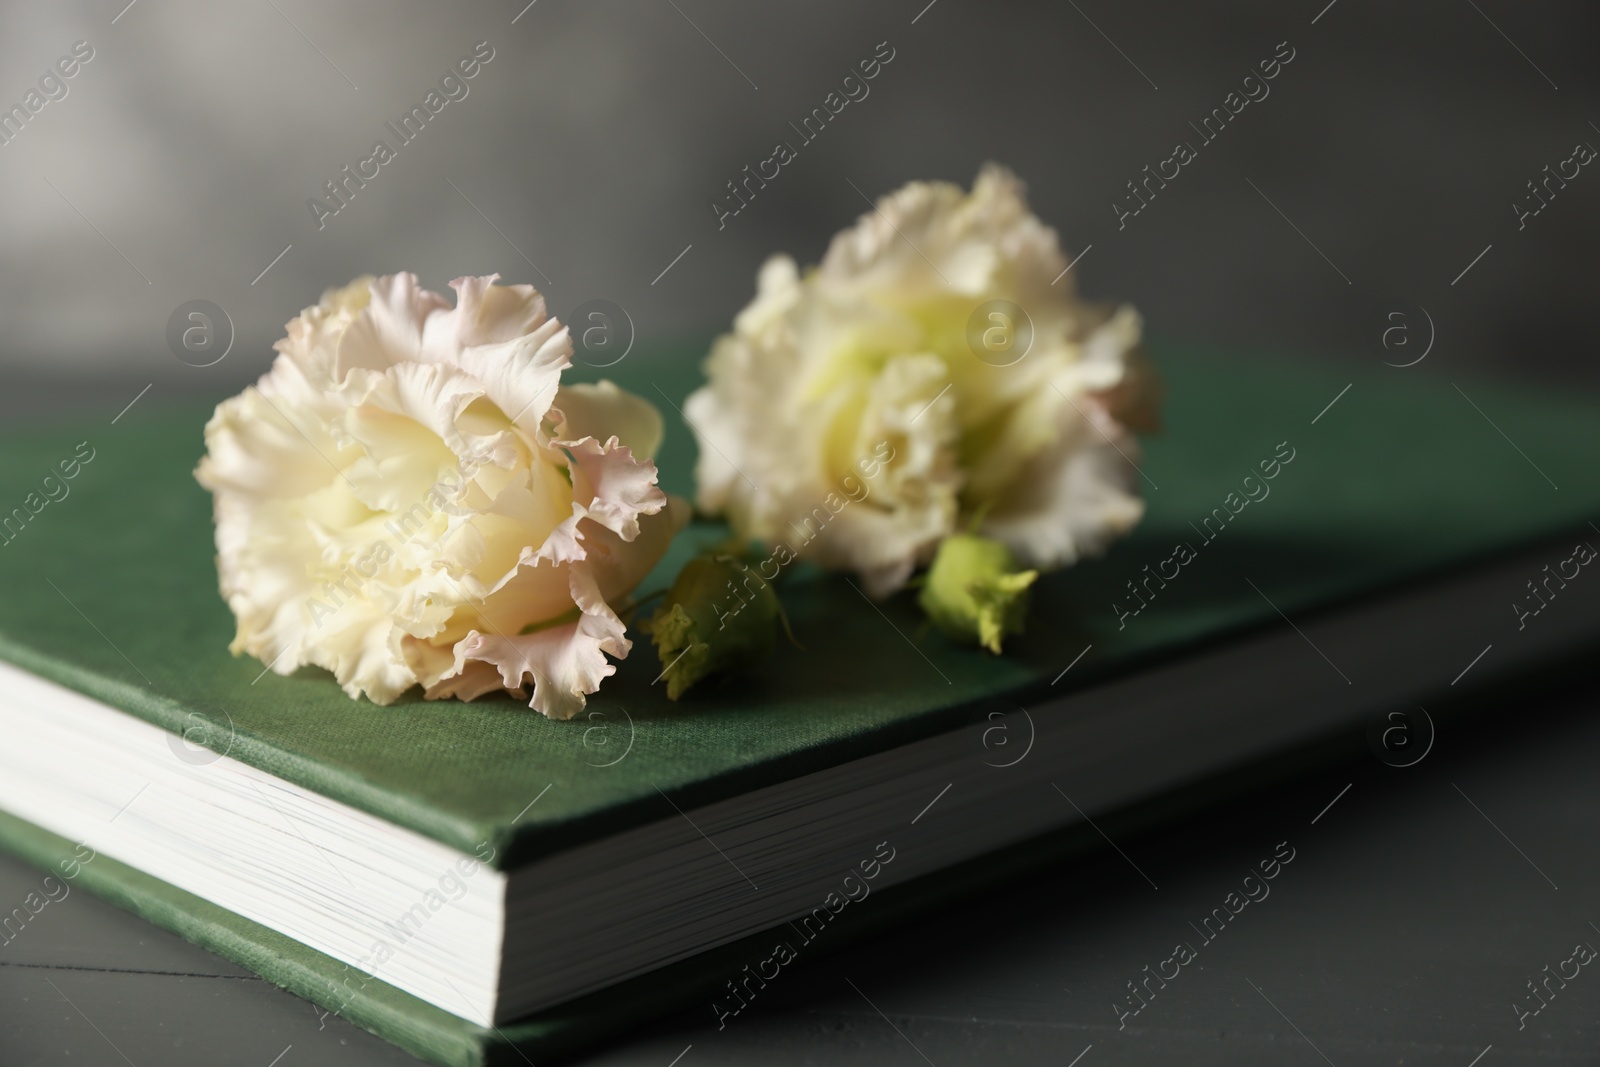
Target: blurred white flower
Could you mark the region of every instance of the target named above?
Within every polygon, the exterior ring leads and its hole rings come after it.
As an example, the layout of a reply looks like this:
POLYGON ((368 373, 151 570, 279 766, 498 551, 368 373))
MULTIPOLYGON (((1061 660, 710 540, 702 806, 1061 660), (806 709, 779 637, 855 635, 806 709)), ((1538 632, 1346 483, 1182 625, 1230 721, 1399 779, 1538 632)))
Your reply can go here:
POLYGON ((572 352, 568 333, 531 286, 495 286, 495 276, 456 279, 457 304, 421 288, 412 274, 353 281, 292 320, 271 370, 254 386, 220 405, 205 430, 208 450, 195 475, 214 494, 221 589, 239 624, 231 650, 250 653, 283 675, 309 663, 331 670, 347 693, 385 705, 419 682, 431 698, 532 689, 531 705, 552 718, 573 717, 631 645, 613 607, 657 563, 688 509, 658 489, 652 456, 661 439, 661 417, 649 403, 609 384, 560 386, 572 352))
POLYGON ((1031 214, 1016 176, 992 163, 982 170, 970 194, 950 183, 914 182, 880 200, 876 209, 834 238, 821 265, 802 274, 789 256, 773 256, 761 269, 756 297, 715 344, 707 363, 709 383, 690 397, 684 409, 699 441, 698 504, 709 513, 725 513, 740 534, 770 543, 789 540, 827 501, 852 487, 855 469, 885 440, 892 454, 865 501, 835 512, 831 525, 798 550, 823 566, 856 571, 876 596, 901 587, 918 564, 929 562, 941 540, 981 517, 977 532, 1006 544, 1023 567, 1051 569, 1100 552, 1141 518, 1134 431, 1155 428, 1158 382, 1139 348, 1141 321, 1133 308, 1092 305, 1077 300, 1055 232, 1031 214))

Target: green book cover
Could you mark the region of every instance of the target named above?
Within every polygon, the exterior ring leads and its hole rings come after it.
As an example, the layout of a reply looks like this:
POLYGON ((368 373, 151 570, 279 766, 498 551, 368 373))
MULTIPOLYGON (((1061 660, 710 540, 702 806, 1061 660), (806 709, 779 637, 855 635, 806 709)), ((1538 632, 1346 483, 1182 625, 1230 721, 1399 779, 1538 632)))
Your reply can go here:
MULTIPOLYGON (((234 623, 217 592, 209 497, 192 479, 208 407, 165 405, 154 394, 118 421, 85 412, 82 421, 8 431, 0 442, 0 511, 13 516, 0 545, 0 657, 173 732, 191 731, 197 716, 218 727, 202 739, 233 758, 466 852, 489 840, 506 868, 685 810, 967 725, 973 705, 1000 695, 1021 705, 1082 689, 1245 631, 1438 573, 1579 527, 1600 512, 1594 402, 1377 368, 1355 371, 1279 359, 1242 360, 1191 346, 1156 343, 1153 353, 1169 384, 1166 427, 1141 460, 1149 513, 1108 555, 1040 580, 1027 630, 999 657, 951 643, 924 625, 910 593, 874 606, 844 579, 797 566, 780 591, 803 650, 783 647, 758 674, 700 688, 676 705, 666 700, 653 651, 643 636, 590 706, 627 708, 628 726, 607 741, 631 746, 626 759, 597 774, 590 719, 555 723, 509 699, 427 702, 415 693, 389 708, 351 700, 319 669, 282 678, 226 651, 234 623), (1179 578, 1137 605, 1127 583, 1172 560, 1178 544, 1191 546, 1179 578), (76 469, 63 494, 42 482, 65 462, 76 469)), ((336 984, 345 965, 108 858, 85 868, 85 885, 135 912, 237 961, 436 1063, 482 1063, 521 1043, 536 1057, 697 996, 694 966, 630 982, 626 998, 596 995, 497 1031, 476 1027, 375 980, 352 998, 336 984)), ((698 382, 698 352, 639 352, 606 373, 626 389, 679 402, 698 382)), ((660 479, 669 492, 692 494, 693 437, 669 408, 660 479)), ((41 865, 71 850, 60 838, 0 815, 0 841, 41 865)), ((664 587, 689 555, 726 535, 720 525, 695 524, 640 589, 664 587)))

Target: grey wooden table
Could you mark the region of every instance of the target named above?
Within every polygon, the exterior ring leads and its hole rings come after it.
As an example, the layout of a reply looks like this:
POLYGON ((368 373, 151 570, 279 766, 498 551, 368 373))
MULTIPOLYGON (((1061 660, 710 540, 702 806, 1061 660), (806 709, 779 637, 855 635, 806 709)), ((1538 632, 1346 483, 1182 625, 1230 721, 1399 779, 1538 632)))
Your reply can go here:
MULTIPOLYGON (((1600 943, 1599 721, 1592 682, 1473 720, 1444 724, 1425 760, 1399 770, 1363 753, 1118 843, 1120 849, 1054 868, 792 972, 720 1032, 709 1010, 690 1012, 621 1038, 586 1061, 607 1067, 699 1067, 716 1064, 1044 1064, 1085 1067, 1119 1064, 1388 1064, 1488 1067, 1600 1063, 1600 969, 1574 961, 1574 946, 1600 943), (1240 904, 1251 869, 1277 852, 1280 841, 1294 852, 1258 901, 1240 904), (1240 912, 1208 942, 1205 916, 1230 904, 1240 912), (1173 956, 1179 941, 1194 950, 1187 964, 1173 956)), ((80 892, 49 906, 0 952, 0 1064, 53 1064, 306 1066, 414 1063, 396 1049, 229 964, 80 892)), ((16 860, 0 857, 0 901, 21 900, 41 876, 16 860)))

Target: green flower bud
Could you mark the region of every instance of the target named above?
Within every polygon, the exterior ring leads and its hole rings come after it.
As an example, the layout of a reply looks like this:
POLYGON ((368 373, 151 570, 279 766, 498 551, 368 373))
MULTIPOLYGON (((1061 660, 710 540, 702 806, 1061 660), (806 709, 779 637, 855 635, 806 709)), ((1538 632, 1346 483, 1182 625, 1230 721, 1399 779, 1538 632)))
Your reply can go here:
POLYGON ((782 609, 770 583, 736 557, 723 552, 710 552, 691 559, 681 570, 658 609, 643 627, 651 636, 663 669, 669 699, 675 700, 704 677, 750 667, 765 659, 775 647, 782 609))
POLYGON ((934 625, 955 640, 978 644, 999 655, 1003 636, 1022 631, 1028 603, 1028 589, 1038 577, 1037 570, 1020 570, 1008 548, 999 542, 973 534, 957 534, 944 539, 926 576, 917 600, 934 625))

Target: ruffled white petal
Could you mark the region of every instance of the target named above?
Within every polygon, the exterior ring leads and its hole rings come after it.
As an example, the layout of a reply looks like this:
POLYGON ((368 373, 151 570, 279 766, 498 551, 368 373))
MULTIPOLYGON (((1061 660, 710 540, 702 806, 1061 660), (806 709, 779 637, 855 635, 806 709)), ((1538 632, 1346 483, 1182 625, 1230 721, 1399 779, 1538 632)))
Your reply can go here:
POLYGON ((528 334, 505 341, 487 343, 461 349, 458 365, 482 383, 486 395, 512 423, 531 439, 543 435, 543 422, 558 391, 562 371, 571 366, 572 346, 567 328, 554 318, 544 321, 528 334))
POLYGON ((598 383, 563 386, 558 393, 555 404, 560 416, 553 431, 557 437, 566 439, 615 437, 640 460, 651 460, 660 446, 664 429, 661 415, 654 405, 640 397, 622 390, 608 379, 598 383))
POLYGON ((707 358, 707 384, 687 400, 684 413, 699 443, 696 502, 707 512, 725 515, 741 536, 785 543, 822 566, 856 571, 874 596, 895 591, 944 539, 982 515, 1006 528, 1029 564, 1061 565, 1101 548, 1136 522, 1140 508, 1126 462, 1087 421, 1091 419, 1132 456, 1130 429, 1153 428, 1156 393, 1138 347, 1140 322, 1133 310, 1085 305, 1076 299, 1056 234, 1029 211, 1020 180, 992 164, 983 168, 970 193, 952 184, 915 182, 891 194, 833 239, 820 266, 802 274, 788 257, 772 257, 761 270, 757 294, 707 358), (1001 358, 980 343, 994 327, 1014 342, 1001 358))
POLYGON ((590 436, 579 440, 556 442, 571 456, 572 495, 588 517, 629 541, 637 537, 639 516, 656 512, 666 506, 666 495, 656 486, 657 470, 653 462, 636 460, 631 451, 614 437, 602 444, 590 436))
POLYGON ((500 286, 493 284, 499 275, 480 277, 461 277, 449 283, 457 294, 457 305, 454 316, 453 340, 457 349, 511 341, 534 332, 547 318, 544 298, 530 285, 500 286))
POLYGON ((422 337, 425 324, 431 315, 448 313, 449 305, 442 296, 422 289, 415 274, 403 273, 371 280, 371 298, 367 307, 351 321, 338 344, 334 373, 336 382, 341 381, 354 368, 382 371, 398 363, 418 361, 422 351, 422 337))
POLYGON ((584 539, 587 568, 594 578, 601 595, 607 602, 616 603, 638 586, 664 555, 673 537, 687 525, 692 514, 688 501, 676 496, 668 496, 665 508, 639 518, 639 536, 629 543, 607 528, 593 524, 585 530, 584 539))
POLYGON ((492 277, 457 279, 455 308, 407 274, 359 281, 330 293, 290 324, 272 368, 257 385, 219 406, 207 429, 208 453, 195 474, 215 496, 220 587, 239 623, 232 650, 257 656, 282 675, 311 664, 331 671, 345 691, 385 704, 420 682, 430 697, 454 695, 470 699, 499 688, 524 697, 527 677, 545 674, 533 704, 545 713, 569 718, 630 647, 608 597, 624 598, 660 558, 682 518, 655 484, 661 419, 650 404, 607 383, 560 392, 560 376, 571 360, 567 333, 530 286, 497 287, 492 277), (568 411, 551 408, 561 394, 568 411))
POLYGON ((496 664, 488 660, 471 659, 463 662, 458 673, 450 673, 456 669, 448 663, 443 672, 444 676, 430 682, 423 676, 427 698, 431 700, 454 698, 469 702, 491 693, 506 692, 522 700, 528 699, 525 687, 507 688, 501 673, 496 664))
POLYGON ((356 600, 329 618, 327 628, 317 634, 317 640, 306 644, 304 658, 306 663, 324 668, 332 672, 343 690, 353 698, 364 695, 375 704, 390 704, 418 681, 399 647, 402 634, 376 604, 356 600))
MULTIPOLYGON (((455 675, 466 676, 469 664, 476 662, 492 665, 498 672, 502 686, 509 690, 533 684, 531 706, 553 719, 570 719, 584 708, 586 696, 598 690, 602 681, 617 669, 606 657, 625 658, 631 646, 621 621, 602 598, 592 576, 580 566, 569 570, 571 598, 580 611, 577 620, 524 635, 484 634, 475 630, 456 645, 454 670, 428 694, 457 692, 457 687, 449 684, 455 675)), ((476 682, 462 681, 460 693, 482 688, 481 671, 476 682)))
POLYGON ((1101 555, 1114 539, 1127 534, 1143 515, 1145 505, 1138 495, 1137 439, 1105 419, 1097 429, 1089 417, 1070 416, 1056 445, 1034 459, 1008 492, 998 498, 981 525, 980 532, 1007 545, 1024 568, 1050 569, 1070 565, 1085 557, 1101 555))
POLYGON ((741 478, 739 470, 722 450, 721 441, 727 441, 732 448, 743 439, 742 428, 736 417, 734 407, 719 395, 722 391, 712 384, 696 389, 684 403, 684 418, 694 432, 698 446, 696 466, 696 500, 700 508, 710 514, 719 514, 731 509, 739 495, 735 492, 734 483, 741 478))

